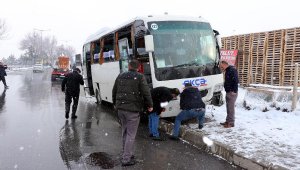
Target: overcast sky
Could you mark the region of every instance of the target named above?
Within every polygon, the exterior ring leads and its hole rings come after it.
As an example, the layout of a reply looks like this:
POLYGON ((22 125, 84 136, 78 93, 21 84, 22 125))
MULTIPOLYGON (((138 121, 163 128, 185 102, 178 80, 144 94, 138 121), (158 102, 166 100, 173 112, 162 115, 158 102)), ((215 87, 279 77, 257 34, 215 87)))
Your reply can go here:
POLYGON ((82 45, 88 36, 103 27, 114 27, 128 20, 137 16, 151 15, 160 15, 167 11, 169 15, 201 16, 209 21, 214 29, 219 30, 222 36, 227 36, 235 34, 241 34, 287 28, 300 27, 300 12, 299 7, 300 1, 296 0, 247 0, 184 0, 90 0, 0 0, 0 18, 5 20, 9 30, 9 34, 8 38, 4 40, 0 40, 0 60, 4 57, 8 57, 11 53, 17 57, 24 52, 19 50, 19 43, 27 34, 37 29, 43 30, 43 36, 55 36, 60 44, 71 45, 76 49, 76 53, 81 53, 81 49, 82 45))

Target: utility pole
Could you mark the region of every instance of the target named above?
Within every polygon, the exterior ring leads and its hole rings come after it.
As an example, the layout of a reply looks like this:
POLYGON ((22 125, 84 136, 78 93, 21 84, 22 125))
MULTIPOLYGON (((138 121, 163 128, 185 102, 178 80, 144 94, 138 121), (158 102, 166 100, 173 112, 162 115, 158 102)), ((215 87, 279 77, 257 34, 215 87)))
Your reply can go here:
MULTIPOLYGON (((49 29, 46 30, 42 29, 38 29, 34 28, 35 29, 33 30, 40 31, 41 35, 41 50, 40 54, 42 59, 44 59, 43 54, 43 32, 45 31, 49 31, 49 29)), ((43 62, 42 64, 44 64, 43 62)))

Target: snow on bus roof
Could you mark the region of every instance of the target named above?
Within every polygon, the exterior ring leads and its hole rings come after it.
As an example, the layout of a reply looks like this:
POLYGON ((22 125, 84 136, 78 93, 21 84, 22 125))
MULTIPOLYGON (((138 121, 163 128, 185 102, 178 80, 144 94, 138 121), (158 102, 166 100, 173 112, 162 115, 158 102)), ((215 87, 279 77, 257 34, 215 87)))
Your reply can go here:
POLYGON ((94 41, 105 35, 113 33, 117 30, 129 25, 135 21, 137 20, 141 20, 145 21, 145 23, 149 22, 158 21, 191 21, 204 22, 208 22, 208 21, 201 17, 182 16, 168 15, 156 15, 158 16, 151 15, 147 15, 149 16, 141 16, 133 18, 113 28, 111 28, 105 27, 100 29, 100 30, 93 34, 89 36, 84 44, 94 41))
POLYGON ((200 16, 200 17, 183 16, 171 15, 156 15, 158 16, 154 15, 150 15, 148 16, 140 17, 136 17, 136 21, 138 19, 144 20, 145 22, 160 21, 192 21, 205 22, 209 22, 200 16))
POLYGON ((91 36, 87 36, 89 37, 87 38, 85 43, 83 44, 86 44, 87 43, 95 40, 102 36, 111 31, 111 29, 107 27, 103 27, 105 28, 102 28, 95 33, 90 35, 91 36))

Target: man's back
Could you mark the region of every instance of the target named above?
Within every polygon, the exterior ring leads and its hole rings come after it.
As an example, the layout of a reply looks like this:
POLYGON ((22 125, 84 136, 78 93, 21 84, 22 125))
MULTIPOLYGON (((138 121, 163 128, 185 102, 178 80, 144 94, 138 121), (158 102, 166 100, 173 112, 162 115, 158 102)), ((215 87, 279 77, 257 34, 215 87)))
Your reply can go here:
POLYGON ((84 85, 83 78, 80 74, 75 71, 74 72, 67 74, 62 83, 62 90, 64 91, 66 85, 66 88, 67 92, 73 95, 78 95, 80 91, 80 85, 84 85))
POLYGON ((180 108, 183 110, 188 110, 198 108, 205 108, 205 105, 203 101, 202 100, 200 90, 199 92, 198 88, 192 87, 186 87, 188 88, 184 89, 180 96, 180 108))
POLYGON ((152 111, 152 101, 150 91, 144 76, 137 72, 140 63, 136 60, 131 60, 128 64, 129 71, 123 73, 118 76, 115 82, 113 87, 112 94, 113 102, 118 112, 118 116, 121 122, 122 134, 123 137, 122 142, 123 146, 121 162, 122 162, 122 166, 133 166, 136 162, 133 157, 134 149, 133 151, 134 146, 134 142, 140 120, 140 116, 139 112, 143 110, 144 106, 148 107, 148 111, 152 111))
POLYGON ((152 97, 152 99, 155 99, 161 102, 164 102, 172 100, 173 97, 172 96, 170 89, 166 87, 158 87, 153 89, 152 89, 151 93, 152 97))
POLYGON ((161 105, 159 105, 163 102, 168 102, 172 100, 173 98, 172 94, 169 88, 165 87, 158 87, 156 88, 155 88, 151 90, 151 94, 153 102, 153 112, 155 112, 159 114, 161 113, 162 109, 161 105))
POLYGON ((135 71, 129 71, 123 73, 119 75, 115 82, 113 90, 113 101, 116 106, 117 109, 125 110, 130 111, 136 111, 138 112, 143 110, 144 103, 149 106, 152 106, 152 101, 150 91, 144 76, 141 74, 135 71))

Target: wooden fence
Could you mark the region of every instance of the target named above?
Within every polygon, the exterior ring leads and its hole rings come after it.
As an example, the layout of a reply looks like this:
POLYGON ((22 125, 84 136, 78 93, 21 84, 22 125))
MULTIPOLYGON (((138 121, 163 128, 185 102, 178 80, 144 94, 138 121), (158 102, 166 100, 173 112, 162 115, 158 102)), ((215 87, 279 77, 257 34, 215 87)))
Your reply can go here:
POLYGON ((286 29, 240 35, 231 36, 222 38, 223 49, 228 50, 238 50, 238 53, 236 65, 238 70, 240 84, 243 86, 247 86, 250 84, 256 84, 254 83, 264 84, 284 86, 289 86, 293 85, 294 73, 294 67, 295 63, 300 63, 300 27, 295 28, 286 29))

